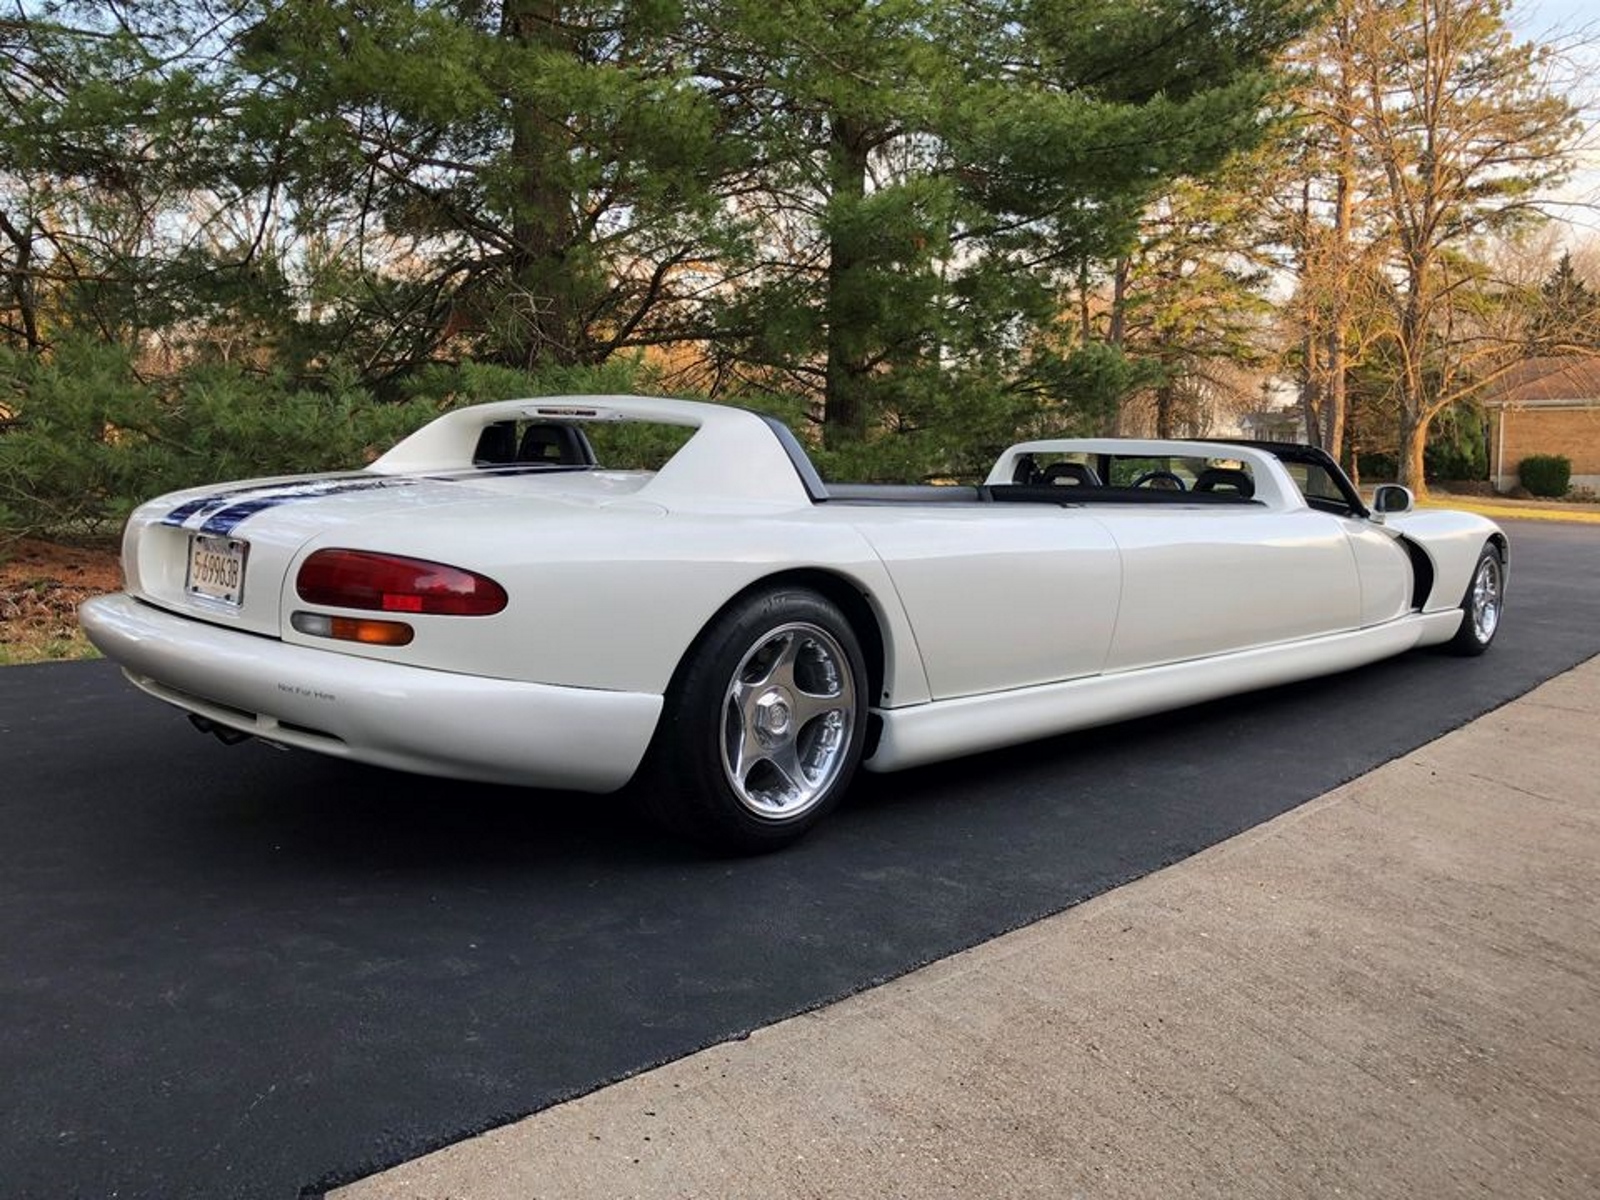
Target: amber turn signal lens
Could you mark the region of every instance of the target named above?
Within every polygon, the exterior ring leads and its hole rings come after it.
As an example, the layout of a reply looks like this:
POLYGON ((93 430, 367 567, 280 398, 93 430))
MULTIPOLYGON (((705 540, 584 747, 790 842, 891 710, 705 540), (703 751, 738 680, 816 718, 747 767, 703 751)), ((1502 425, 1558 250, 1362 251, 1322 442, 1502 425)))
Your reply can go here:
POLYGON ((313 636, 352 641, 370 645, 401 646, 409 644, 414 639, 414 631, 411 626, 402 622, 369 619, 338 617, 296 611, 291 617, 291 625, 299 632, 313 636))

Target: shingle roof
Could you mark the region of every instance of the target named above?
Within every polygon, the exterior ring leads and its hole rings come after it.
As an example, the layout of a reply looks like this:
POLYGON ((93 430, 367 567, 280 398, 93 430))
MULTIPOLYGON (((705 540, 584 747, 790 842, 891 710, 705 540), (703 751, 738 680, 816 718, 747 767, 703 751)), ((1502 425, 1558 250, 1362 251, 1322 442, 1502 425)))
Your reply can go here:
POLYGON ((1585 401, 1600 403, 1600 358, 1582 356, 1531 357, 1518 363, 1487 388, 1484 399, 1491 404, 1519 404, 1561 401, 1585 401))

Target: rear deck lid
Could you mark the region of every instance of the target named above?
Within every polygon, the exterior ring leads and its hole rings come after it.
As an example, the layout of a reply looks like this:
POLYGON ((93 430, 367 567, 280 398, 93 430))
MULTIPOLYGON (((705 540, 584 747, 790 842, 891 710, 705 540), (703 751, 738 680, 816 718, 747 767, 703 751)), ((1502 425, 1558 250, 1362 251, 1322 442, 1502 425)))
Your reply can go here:
POLYGON ((500 504, 525 516, 531 505, 571 513, 626 500, 644 481, 632 473, 523 470, 416 475, 363 472, 254 481, 175 493, 142 506, 131 519, 124 540, 124 565, 130 593, 160 606, 218 624, 275 636, 281 629, 280 606, 295 553, 312 538, 331 534, 359 549, 364 524, 435 520, 466 505, 479 509, 463 519, 493 521, 500 504))

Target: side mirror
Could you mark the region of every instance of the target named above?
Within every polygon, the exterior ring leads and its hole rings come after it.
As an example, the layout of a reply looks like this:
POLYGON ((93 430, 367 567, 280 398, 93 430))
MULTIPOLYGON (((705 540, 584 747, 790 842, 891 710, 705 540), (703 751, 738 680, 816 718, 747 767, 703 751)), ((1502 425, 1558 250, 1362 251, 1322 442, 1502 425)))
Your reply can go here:
POLYGON ((1411 511, 1415 506, 1415 497, 1409 488, 1394 484, 1383 484, 1376 489, 1371 508, 1375 518, 1380 524, 1389 515, 1399 514, 1411 511))

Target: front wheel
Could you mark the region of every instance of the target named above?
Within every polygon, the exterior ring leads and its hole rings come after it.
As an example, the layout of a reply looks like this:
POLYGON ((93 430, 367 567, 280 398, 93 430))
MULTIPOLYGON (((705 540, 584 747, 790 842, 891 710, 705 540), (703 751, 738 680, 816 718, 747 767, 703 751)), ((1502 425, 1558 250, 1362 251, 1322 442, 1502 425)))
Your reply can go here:
POLYGON ((1461 605, 1463 615, 1460 627, 1447 648, 1453 653, 1464 656, 1481 655, 1493 641, 1499 627, 1504 602, 1505 564, 1498 546, 1491 542, 1483 547, 1461 605))
POLYGON ((716 850, 746 853, 775 849, 799 839, 840 800, 861 758, 868 704, 866 670, 857 637, 844 615, 827 598, 805 589, 785 588, 753 594, 721 614, 696 643, 669 690, 662 719, 640 784, 647 809, 671 829, 716 850))

